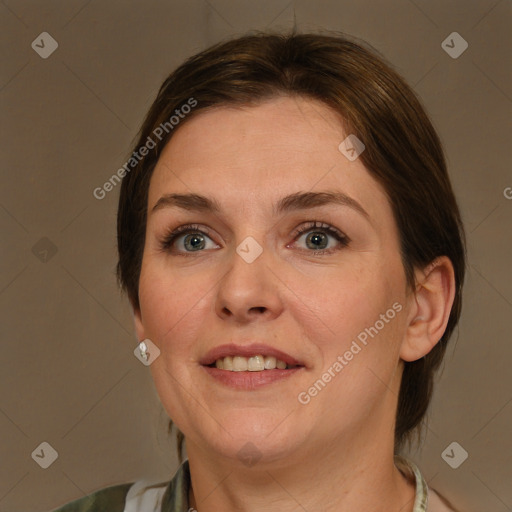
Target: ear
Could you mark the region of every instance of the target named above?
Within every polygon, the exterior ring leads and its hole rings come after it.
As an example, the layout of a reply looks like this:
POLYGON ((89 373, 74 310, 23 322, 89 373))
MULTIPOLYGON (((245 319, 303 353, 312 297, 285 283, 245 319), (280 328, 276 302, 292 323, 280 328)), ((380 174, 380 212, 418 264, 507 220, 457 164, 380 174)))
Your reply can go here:
POLYGON ((400 350, 400 357, 405 361, 416 361, 430 352, 443 336, 448 322, 455 295, 455 279, 453 265, 448 256, 441 256, 428 265, 425 269, 416 271, 415 275, 416 283, 415 293, 411 293, 407 329, 400 350))
POLYGON ((147 337, 145 334, 145 329, 143 325, 142 316, 140 306, 132 304, 132 310, 134 318, 135 329, 137 337, 138 342, 145 340, 147 337))

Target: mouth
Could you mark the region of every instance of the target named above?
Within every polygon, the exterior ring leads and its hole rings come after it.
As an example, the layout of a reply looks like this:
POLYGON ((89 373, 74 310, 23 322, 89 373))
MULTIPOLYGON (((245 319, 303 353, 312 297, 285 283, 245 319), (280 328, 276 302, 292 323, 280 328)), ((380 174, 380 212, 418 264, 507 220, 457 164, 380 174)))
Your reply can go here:
POLYGON ((302 362, 288 354, 273 347, 261 344, 241 345, 230 344, 216 347, 208 352, 199 362, 204 366, 232 372, 259 372, 275 370, 291 370, 306 366, 302 362))
POLYGON ((226 356, 215 360, 217 361, 205 366, 233 372, 258 372, 277 369, 284 370, 288 370, 301 367, 301 365, 291 365, 282 360, 272 356, 258 354, 250 357, 238 356, 226 356))
POLYGON ((217 347, 211 350, 199 361, 206 373, 212 381, 239 391, 254 391, 268 385, 272 385, 292 379, 294 375, 302 373, 306 368, 305 364, 301 361, 284 352, 264 344, 239 345, 231 344, 217 347))

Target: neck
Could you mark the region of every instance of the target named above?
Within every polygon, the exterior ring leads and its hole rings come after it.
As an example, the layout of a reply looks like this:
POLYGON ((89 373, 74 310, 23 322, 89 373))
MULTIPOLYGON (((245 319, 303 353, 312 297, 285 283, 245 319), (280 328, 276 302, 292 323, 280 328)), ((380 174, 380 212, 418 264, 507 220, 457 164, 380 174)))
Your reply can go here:
POLYGON ((357 509, 375 512, 388 512, 393 509, 402 512, 412 512, 415 495, 415 484, 404 476, 394 464, 393 442, 382 443, 382 439, 375 435, 362 439, 360 431, 351 444, 341 439, 335 442, 311 447, 308 453, 295 454, 291 459, 268 462, 263 458, 251 467, 244 466, 240 461, 221 457, 217 454, 208 454, 192 443, 186 448, 189 458, 192 486, 190 494, 190 507, 200 512, 211 510, 228 510, 240 512, 262 512, 271 509, 286 512, 300 510, 321 510, 327 512, 352 512, 357 509), (333 451, 332 446, 341 446, 333 451))

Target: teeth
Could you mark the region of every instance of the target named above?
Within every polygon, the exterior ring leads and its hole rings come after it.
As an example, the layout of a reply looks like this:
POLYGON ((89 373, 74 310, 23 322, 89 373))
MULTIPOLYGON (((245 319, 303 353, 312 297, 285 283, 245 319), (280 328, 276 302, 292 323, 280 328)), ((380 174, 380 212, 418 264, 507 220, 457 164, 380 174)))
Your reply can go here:
POLYGON ((248 369, 248 362, 247 358, 238 356, 234 356, 236 357, 233 357, 233 371, 247 371, 248 369))
POLYGON ((283 361, 271 356, 256 355, 248 358, 241 356, 228 356, 216 360, 215 365, 216 368, 230 371, 252 371, 254 372, 266 370, 279 369, 293 368, 293 366, 289 366, 283 361))
POLYGON ((264 359, 264 365, 265 369, 272 369, 276 368, 276 358, 272 356, 266 356, 264 359))
POLYGON ((250 357, 248 360, 248 370, 251 371, 261 371, 265 369, 263 356, 258 355, 256 356, 250 357))
POLYGON ((286 369, 287 365, 286 363, 280 360, 277 360, 276 365, 277 368, 280 369, 286 369))

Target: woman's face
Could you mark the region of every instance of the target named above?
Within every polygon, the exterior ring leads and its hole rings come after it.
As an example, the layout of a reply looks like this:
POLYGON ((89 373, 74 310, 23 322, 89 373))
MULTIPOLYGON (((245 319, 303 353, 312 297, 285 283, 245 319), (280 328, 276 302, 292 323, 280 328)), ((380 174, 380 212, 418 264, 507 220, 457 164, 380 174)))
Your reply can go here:
POLYGON ((381 443, 381 435, 391 437, 401 373, 400 348, 406 334, 408 298, 404 271, 400 257, 398 232, 387 197, 382 188, 371 176, 358 158, 351 162, 337 147, 347 137, 335 112, 315 100, 284 97, 246 108, 223 108, 199 114, 177 130, 158 161, 149 188, 147 230, 140 279, 140 311, 135 312, 138 339, 149 338, 162 352, 150 367, 161 400, 167 412, 187 437, 187 446, 234 459, 243 457, 249 441, 262 461, 283 458, 302 460, 305 453, 332 449, 332 442, 362 440, 381 443), (260 369, 261 358, 238 358, 232 362, 237 370, 207 368, 207 364, 220 356, 262 356, 272 366, 272 355, 286 354, 301 364, 298 369, 243 371, 244 363, 260 369), (176 228, 190 224, 195 225, 170 242, 168 234, 176 228), (199 196, 218 206, 218 211, 211 211, 199 196), (232 346, 215 354, 209 352, 227 344, 232 346), (172 201, 171 193, 187 196, 172 201))

